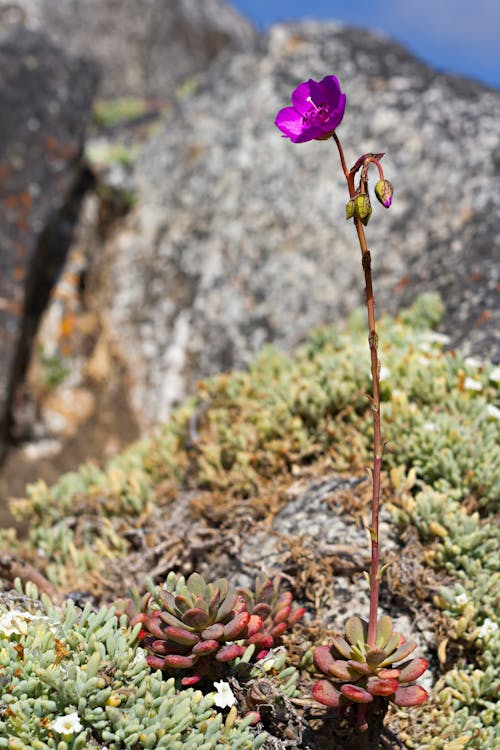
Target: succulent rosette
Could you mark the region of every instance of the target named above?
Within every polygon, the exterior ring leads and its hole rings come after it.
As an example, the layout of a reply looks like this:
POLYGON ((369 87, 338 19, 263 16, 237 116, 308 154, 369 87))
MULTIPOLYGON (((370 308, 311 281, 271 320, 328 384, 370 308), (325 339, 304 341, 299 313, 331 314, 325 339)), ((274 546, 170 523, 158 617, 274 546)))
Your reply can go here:
POLYGON ((224 578, 208 583, 198 574, 194 572, 188 579, 171 573, 163 587, 153 587, 143 603, 142 611, 131 619, 132 627, 140 622, 142 626, 139 637, 142 646, 148 651, 147 662, 151 667, 163 670, 180 670, 186 673, 181 682, 185 685, 194 685, 206 673, 216 674, 216 665, 225 663, 243 655, 249 638, 259 631, 263 618, 247 611, 241 596, 224 578))
POLYGON ((293 607, 291 591, 281 591, 281 578, 278 576, 271 580, 261 574, 256 580, 253 592, 248 589, 240 589, 239 591, 244 600, 246 609, 254 616, 260 617, 262 621, 260 629, 248 638, 247 643, 255 645, 255 658, 260 659, 265 657, 270 649, 280 644, 282 635, 301 619, 306 610, 302 607, 293 607))
POLYGON ((417 648, 414 642, 405 640, 403 636, 394 631, 391 617, 384 615, 378 620, 374 647, 367 644, 367 623, 356 616, 349 619, 345 627, 345 637, 333 637, 331 646, 322 645, 315 649, 314 660, 317 669, 328 677, 317 682, 313 686, 313 696, 318 702, 331 707, 345 707, 358 704, 358 724, 365 721, 367 707, 378 698, 387 698, 399 706, 413 706, 422 704, 428 697, 427 691, 415 682, 427 669, 428 661, 423 658, 406 659, 417 648))
POLYGON ((292 106, 284 108, 279 111, 275 121, 276 126, 280 129, 284 137, 288 137, 293 143, 301 143, 316 139, 324 139, 330 137, 343 119, 346 103, 346 95, 342 93, 338 79, 333 75, 327 75, 319 82, 312 79, 302 83, 294 90, 291 96, 292 106))

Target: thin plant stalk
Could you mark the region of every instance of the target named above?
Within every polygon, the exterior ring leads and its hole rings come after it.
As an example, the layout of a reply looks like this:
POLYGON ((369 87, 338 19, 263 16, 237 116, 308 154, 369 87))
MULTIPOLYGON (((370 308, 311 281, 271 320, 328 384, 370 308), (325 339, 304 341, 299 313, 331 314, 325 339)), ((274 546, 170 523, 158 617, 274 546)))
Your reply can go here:
MULTIPOLYGON (((367 310, 369 334, 368 338, 371 362, 372 388, 371 406, 373 422, 373 459, 372 482, 371 525, 369 530, 371 539, 370 588, 370 601, 367 643, 375 648, 379 597, 379 520, 380 498, 381 470, 383 447, 381 436, 380 401, 380 365, 378 357, 378 337, 376 331, 375 306, 371 269, 371 257, 367 244, 363 224, 358 216, 353 216, 362 256, 362 263, 365 279, 365 299, 367 310)), ((355 197, 355 187, 354 182, 355 172, 348 170, 340 140, 334 130, 332 136, 337 146, 343 171, 346 178, 350 199, 355 197)))

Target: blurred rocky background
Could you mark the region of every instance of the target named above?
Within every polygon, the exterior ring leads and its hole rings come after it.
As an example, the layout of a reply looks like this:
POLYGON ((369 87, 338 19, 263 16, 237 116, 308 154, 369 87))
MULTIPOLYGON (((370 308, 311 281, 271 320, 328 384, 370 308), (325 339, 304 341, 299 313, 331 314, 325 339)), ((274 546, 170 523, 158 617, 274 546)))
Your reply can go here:
POLYGON ((341 320, 362 301, 361 271, 352 226, 344 221, 345 187, 333 143, 291 145, 274 127, 274 118, 300 80, 336 73, 348 95, 348 109, 339 133, 351 164, 362 152, 385 150, 384 169, 395 186, 395 200, 389 212, 377 205, 369 228, 379 312, 396 310, 423 291, 440 291, 446 309, 442 328, 450 347, 461 345, 470 356, 499 360, 499 239, 495 224, 500 208, 500 92, 471 81, 437 72, 385 37, 340 25, 309 22, 276 26, 262 34, 222 0, 0 0, 0 91, 5 113, 0 124, 1 221, 0 342, 2 356, 0 408, 3 472, 0 481, 0 505, 38 476, 50 480, 88 457, 107 458, 132 439, 156 428, 202 376, 247 365, 266 341, 290 350, 302 341, 312 327, 341 320))

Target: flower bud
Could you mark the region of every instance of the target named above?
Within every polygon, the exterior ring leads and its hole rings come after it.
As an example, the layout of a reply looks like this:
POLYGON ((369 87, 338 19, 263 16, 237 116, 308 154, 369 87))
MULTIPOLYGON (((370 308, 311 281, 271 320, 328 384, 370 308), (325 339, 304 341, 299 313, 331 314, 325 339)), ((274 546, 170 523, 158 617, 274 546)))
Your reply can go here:
POLYGON ((368 194, 361 194, 355 197, 355 215, 360 219, 364 226, 368 224, 372 211, 371 203, 368 194))
POLYGON ((346 220, 350 219, 354 216, 355 212, 355 202, 354 198, 351 198, 346 205, 346 220))
POLYGON ((392 202, 393 190, 393 186, 388 180, 382 179, 376 183, 375 188, 375 193, 377 198, 380 202, 385 208, 389 208, 392 202))

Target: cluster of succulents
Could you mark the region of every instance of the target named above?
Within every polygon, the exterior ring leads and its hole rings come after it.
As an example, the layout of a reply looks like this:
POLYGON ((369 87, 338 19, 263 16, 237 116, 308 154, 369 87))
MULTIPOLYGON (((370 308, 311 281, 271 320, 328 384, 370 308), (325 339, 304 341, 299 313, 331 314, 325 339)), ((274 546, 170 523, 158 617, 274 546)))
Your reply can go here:
POLYGON ((0 748, 11 750, 82 750, 89 747, 105 750, 164 748, 171 750, 212 750, 225 746, 240 750, 256 750, 264 744, 268 735, 250 728, 254 716, 240 717, 234 704, 228 712, 218 710, 220 695, 213 690, 204 694, 192 688, 177 689, 173 678, 165 679, 161 671, 152 671, 146 661, 146 652, 136 645, 139 626, 129 628, 125 615, 118 619, 112 607, 103 607, 95 613, 89 604, 82 611, 69 599, 60 608, 54 607, 43 594, 40 601, 35 586, 27 585, 28 597, 18 585, 18 591, 0 595, 0 676, 2 687, 0 706, 0 748))
POLYGON ((257 658, 265 656, 271 647, 278 644, 280 636, 304 614, 304 608, 292 608, 292 598, 290 592, 280 592, 280 582, 259 578, 254 592, 236 589, 224 578, 207 583, 199 573, 192 573, 188 579, 171 572, 162 586, 152 586, 141 602, 141 610, 131 617, 131 627, 140 624, 139 641, 148 652, 147 661, 151 667, 182 675, 182 685, 194 685, 206 675, 212 680, 223 672, 222 666, 244 655, 248 645, 258 649, 257 658))
POLYGON ((302 617, 306 611, 304 607, 293 606, 293 594, 288 590, 281 589, 281 578, 277 575, 272 581, 262 574, 256 577, 254 590, 239 588, 239 594, 243 599, 246 609, 252 616, 261 618, 260 629, 249 637, 247 643, 255 645, 255 656, 257 660, 264 658, 268 653, 270 649, 279 645, 281 636, 292 628, 302 617))
POLYGON ((426 670, 429 663, 425 658, 415 658, 409 661, 403 661, 416 649, 416 644, 394 631, 391 618, 384 614, 377 623, 375 642, 372 646, 368 644, 368 624, 357 616, 350 617, 345 626, 345 637, 333 636, 331 645, 318 646, 314 652, 315 666, 328 678, 317 681, 313 687, 313 696, 318 702, 331 707, 343 707, 356 706, 354 717, 359 728, 364 729, 367 725, 370 705, 381 698, 387 698, 397 705, 406 707, 420 705, 428 699, 428 692, 415 682, 426 670))

